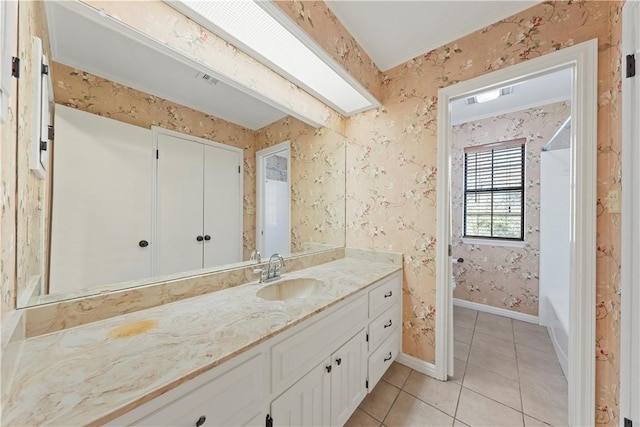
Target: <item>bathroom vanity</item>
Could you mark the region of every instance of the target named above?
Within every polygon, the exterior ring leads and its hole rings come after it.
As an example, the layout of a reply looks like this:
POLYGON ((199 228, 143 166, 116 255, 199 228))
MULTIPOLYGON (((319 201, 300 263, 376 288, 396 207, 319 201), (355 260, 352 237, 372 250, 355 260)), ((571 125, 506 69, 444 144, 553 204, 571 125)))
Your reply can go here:
POLYGON ((343 259, 284 274, 280 281, 247 284, 28 339, 24 342, 3 421, 7 425, 183 425, 187 426, 244 425, 343 425, 399 354, 401 342, 402 275, 400 265, 349 258, 343 259), (264 289, 278 287, 281 292, 264 289))

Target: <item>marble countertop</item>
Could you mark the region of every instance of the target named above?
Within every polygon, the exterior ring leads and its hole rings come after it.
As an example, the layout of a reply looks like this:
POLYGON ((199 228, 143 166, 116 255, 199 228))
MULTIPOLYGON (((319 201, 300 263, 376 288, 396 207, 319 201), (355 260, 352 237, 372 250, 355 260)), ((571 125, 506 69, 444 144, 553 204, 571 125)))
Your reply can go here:
POLYGON ((283 278, 313 277, 328 283, 323 292, 308 298, 285 301, 265 301, 256 296, 257 290, 269 284, 252 283, 36 337, 24 341, 20 359, 16 367, 7 401, 3 402, 3 425, 83 425, 104 423, 119 416, 176 386, 210 369, 339 302, 384 277, 400 269, 397 265, 367 261, 353 258, 346 258, 298 271, 283 274, 283 278))

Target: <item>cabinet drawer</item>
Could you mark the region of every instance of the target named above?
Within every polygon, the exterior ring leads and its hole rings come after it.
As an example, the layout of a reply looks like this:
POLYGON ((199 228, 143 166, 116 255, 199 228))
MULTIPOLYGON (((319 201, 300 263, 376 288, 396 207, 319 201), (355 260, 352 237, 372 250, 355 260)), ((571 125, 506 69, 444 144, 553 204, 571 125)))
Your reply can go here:
POLYGON ((396 303, 382 314, 369 325, 369 352, 374 350, 388 337, 394 332, 401 322, 400 304, 396 303))
POLYGON ((250 425, 261 418, 264 383, 264 355, 259 354, 189 393, 167 404, 160 409, 134 423, 134 425, 147 426, 194 426, 200 417, 207 417, 204 426, 241 426, 250 425))
POLYGON ((400 296, 402 284, 402 277, 400 273, 396 273, 391 276, 382 280, 381 283, 369 292, 369 319, 375 319, 383 312, 395 303, 400 300, 400 296))
POLYGON ((324 318, 314 323, 283 341, 273 346, 271 350, 272 362, 272 392, 277 393, 290 386, 307 373, 312 368, 335 351, 367 323, 367 296, 363 295, 356 300, 324 318))
POLYGON ((382 378, 383 375, 397 357, 400 349, 400 328, 396 328, 393 334, 370 356, 368 362, 369 382, 368 389, 370 393, 373 390, 378 381, 382 378))

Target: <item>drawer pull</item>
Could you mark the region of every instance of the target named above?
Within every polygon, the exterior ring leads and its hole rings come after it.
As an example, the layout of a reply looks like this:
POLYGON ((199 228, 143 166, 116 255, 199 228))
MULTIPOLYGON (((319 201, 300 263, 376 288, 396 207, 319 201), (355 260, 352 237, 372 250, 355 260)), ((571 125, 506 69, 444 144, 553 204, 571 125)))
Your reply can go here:
POLYGON ((392 296, 392 291, 387 292, 389 293, 384 294, 384 298, 388 298, 392 296))
POLYGON ((384 362, 386 362, 392 359, 392 354, 390 351, 388 357, 384 358, 384 362))
POLYGON ((384 324, 383 327, 386 328, 391 327, 392 325, 392 320, 390 319, 387 324, 384 324))
POLYGON ((325 367, 326 371, 329 373, 331 372, 332 368, 332 367, 333 366, 329 365, 325 367))
POLYGON ((338 366, 341 365, 341 360, 342 362, 341 358, 337 358, 336 361, 336 362, 338 366))
POLYGON ((195 425, 196 427, 200 427, 204 424, 206 420, 206 416, 202 415, 203 416, 200 416, 195 425))

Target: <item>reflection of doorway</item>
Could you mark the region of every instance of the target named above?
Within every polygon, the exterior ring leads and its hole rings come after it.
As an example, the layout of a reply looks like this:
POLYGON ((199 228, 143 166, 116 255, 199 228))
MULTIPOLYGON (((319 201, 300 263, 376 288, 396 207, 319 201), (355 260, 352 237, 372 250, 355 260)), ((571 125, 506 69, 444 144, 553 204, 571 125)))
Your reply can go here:
POLYGON ((256 152, 257 176, 257 248, 265 257, 275 253, 286 254, 290 253, 290 143, 287 141, 256 152))

